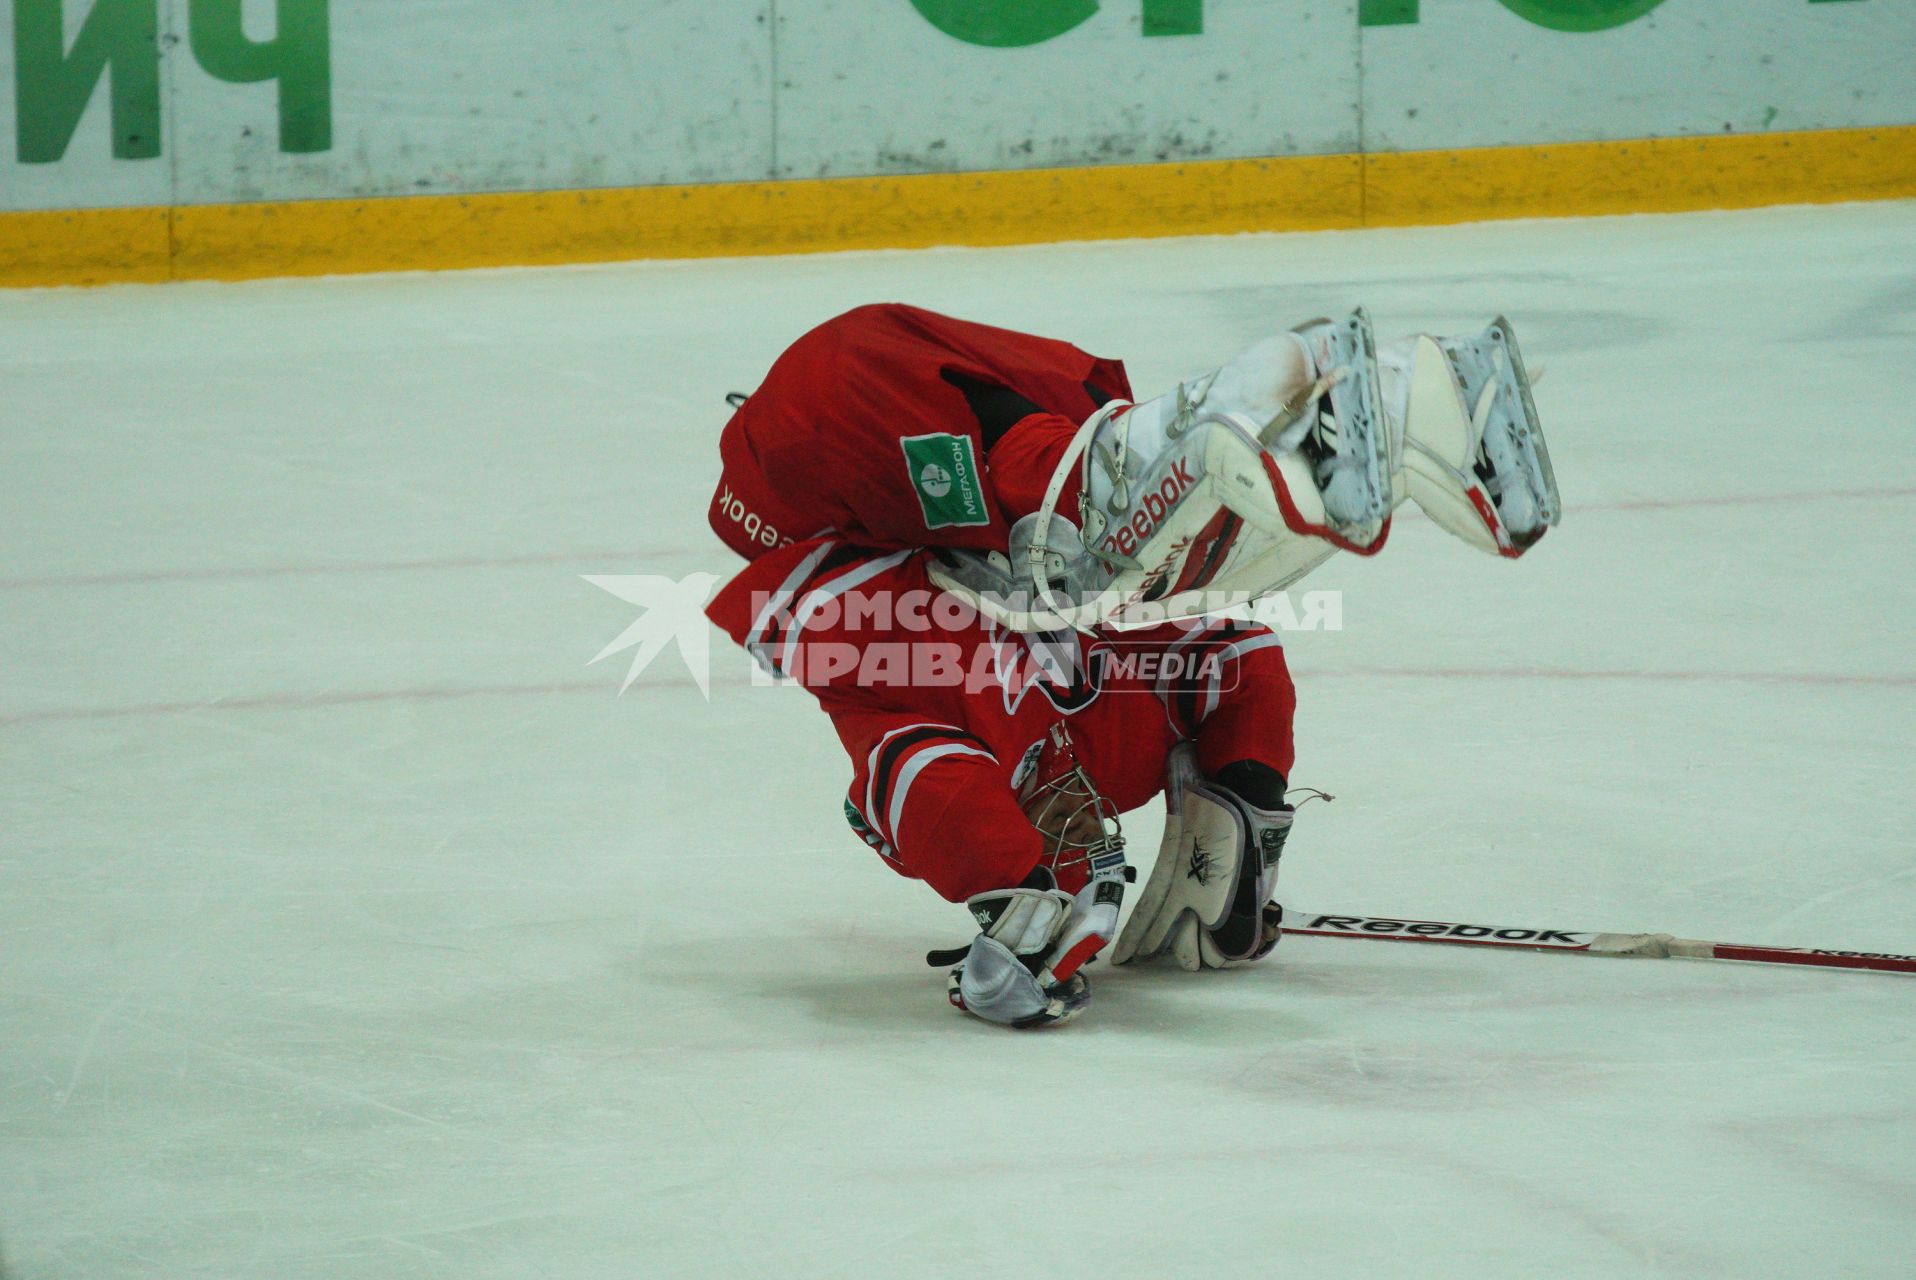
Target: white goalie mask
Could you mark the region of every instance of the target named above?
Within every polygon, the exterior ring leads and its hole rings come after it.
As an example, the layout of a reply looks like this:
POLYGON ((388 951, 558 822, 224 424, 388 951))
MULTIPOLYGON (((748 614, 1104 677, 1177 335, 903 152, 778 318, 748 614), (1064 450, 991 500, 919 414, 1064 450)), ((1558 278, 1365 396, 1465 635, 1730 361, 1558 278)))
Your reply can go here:
POLYGON ((1029 747, 1010 781, 1026 816, 1045 841, 1040 863, 1050 872, 1054 882, 1075 893, 1088 879, 1123 875, 1125 867, 1125 842, 1117 807, 1101 793, 1078 758, 1068 726, 1061 720, 1029 747))

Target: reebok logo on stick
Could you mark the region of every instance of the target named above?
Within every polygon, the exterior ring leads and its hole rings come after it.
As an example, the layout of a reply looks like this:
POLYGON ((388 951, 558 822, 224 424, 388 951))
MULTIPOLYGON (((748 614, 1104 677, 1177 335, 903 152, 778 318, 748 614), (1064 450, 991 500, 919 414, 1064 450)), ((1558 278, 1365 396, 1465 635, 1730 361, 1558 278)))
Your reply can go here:
POLYGON ((1586 946, 1595 935, 1570 933, 1565 931, 1509 928, 1348 916, 1323 915, 1309 918, 1297 931, 1322 932, 1336 931, 1377 935, 1400 934, 1453 940, 1523 942, 1534 945, 1586 946))

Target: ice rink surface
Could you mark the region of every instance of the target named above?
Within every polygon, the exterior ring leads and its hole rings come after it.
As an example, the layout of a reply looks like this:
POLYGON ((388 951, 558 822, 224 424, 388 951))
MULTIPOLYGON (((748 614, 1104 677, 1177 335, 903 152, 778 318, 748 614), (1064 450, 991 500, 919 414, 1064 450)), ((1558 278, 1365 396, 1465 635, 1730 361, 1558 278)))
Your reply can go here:
MULTIPOLYGON (((1288 637, 1300 698, 1298 782, 1338 795, 1300 813, 1281 893, 1294 907, 1855 949, 1916 952, 1916 423, 1916 204, 1384 231, 0 295, 0 1244, 14 1277, 360 1278, 1442 1276, 1908 1277, 1916 1274, 1916 980, 1884 975, 1290 939, 1268 965, 1225 975, 1096 966, 1089 1013, 1057 1032, 1015 1035, 955 1015, 922 952, 969 937, 966 913, 885 870, 843 824, 847 763, 809 697, 747 685, 746 660, 714 634, 709 703, 668 653, 621 699, 622 659, 585 665, 636 613, 579 575, 729 573, 733 564, 705 526, 726 390, 750 390, 785 342, 840 309, 888 298, 1063 337, 1126 361, 1145 396, 1289 323, 1364 303, 1384 336, 1513 316, 1534 367, 1568 518, 1519 565, 1406 521, 1376 561, 1335 560, 1304 585, 1342 589, 1345 629, 1288 637)), ((1158 816, 1127 821, 1136 861, 1156 849, 1158 816)))

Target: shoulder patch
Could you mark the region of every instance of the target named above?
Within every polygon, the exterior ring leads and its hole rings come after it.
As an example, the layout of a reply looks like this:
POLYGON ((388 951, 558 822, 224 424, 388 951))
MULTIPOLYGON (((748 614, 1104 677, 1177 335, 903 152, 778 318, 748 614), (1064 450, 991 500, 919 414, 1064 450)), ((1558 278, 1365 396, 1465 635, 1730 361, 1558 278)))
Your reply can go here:
POLYGON ((965 434, 935 433, 901 438, 900 442, 908 478, 919 501, 927 529, 961 526, 982 526, 992 523, 972 439, 965 434))

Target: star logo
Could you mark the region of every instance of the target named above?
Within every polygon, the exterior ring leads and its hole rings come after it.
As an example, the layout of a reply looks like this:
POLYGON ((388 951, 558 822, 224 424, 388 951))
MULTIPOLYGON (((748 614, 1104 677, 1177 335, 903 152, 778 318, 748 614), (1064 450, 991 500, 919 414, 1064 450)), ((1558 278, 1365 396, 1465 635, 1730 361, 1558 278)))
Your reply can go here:
POLYGON ((709 629, 703 608, 719 575, 699 572, 679 580, 655 575, 581 575, 585 581, 643 610, 640 616, 587 663, 591 665, 627 649, 635 650, 619 692, 621 696, 666 648, 676 645, 699 690, 709 700, 710 666, 709 629))

